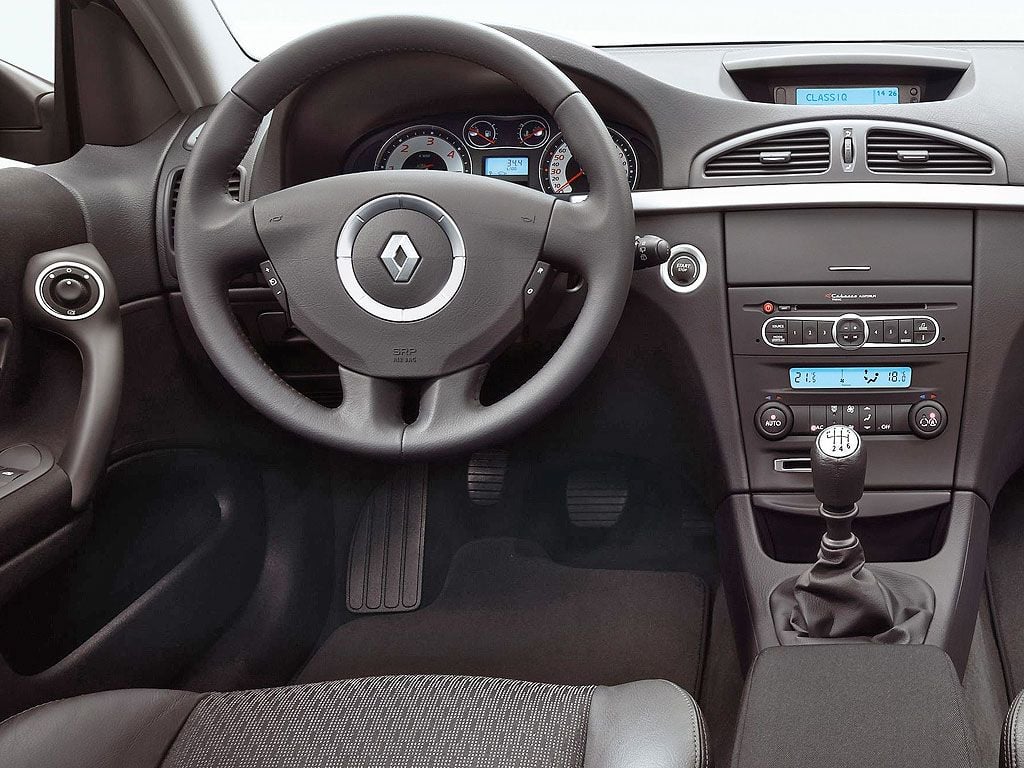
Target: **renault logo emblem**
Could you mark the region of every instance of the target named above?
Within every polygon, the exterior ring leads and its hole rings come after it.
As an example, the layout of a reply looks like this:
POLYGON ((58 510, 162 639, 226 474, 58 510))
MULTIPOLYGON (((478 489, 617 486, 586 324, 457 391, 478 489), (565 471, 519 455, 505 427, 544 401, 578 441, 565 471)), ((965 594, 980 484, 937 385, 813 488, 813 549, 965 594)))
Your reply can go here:
POLYGON ((404 233, 394 233, 388 240, 380 256, 391 277, 395 283, 409 283, 420 261, 420 257, 408 235, 404 233))

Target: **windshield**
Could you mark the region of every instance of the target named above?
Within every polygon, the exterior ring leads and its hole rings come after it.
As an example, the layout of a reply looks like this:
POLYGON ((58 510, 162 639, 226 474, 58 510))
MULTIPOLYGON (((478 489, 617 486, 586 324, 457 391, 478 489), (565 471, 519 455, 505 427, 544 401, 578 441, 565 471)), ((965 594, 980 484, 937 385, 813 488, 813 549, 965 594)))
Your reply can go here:
MULTIPOLYGON (((721 0, 701 3, 701 9, 691 9, 688 0, 560 0, 554 3, 481 2, 477 0, 434 0, 421 10, 434 15, 537 30, 595 46, 768 42, 1010 40, 1024 40, 1024 4, 1017 0, 984 0, 978 4, 959 0, 861 0, 855 3, 825 4, 818 0, 721 0)), ((407 0, 374 0, 369 4, 321 0, 213 0, 244 51, 259 59, 289 40, 323 26, 362 16, 418 12, 407 0)))

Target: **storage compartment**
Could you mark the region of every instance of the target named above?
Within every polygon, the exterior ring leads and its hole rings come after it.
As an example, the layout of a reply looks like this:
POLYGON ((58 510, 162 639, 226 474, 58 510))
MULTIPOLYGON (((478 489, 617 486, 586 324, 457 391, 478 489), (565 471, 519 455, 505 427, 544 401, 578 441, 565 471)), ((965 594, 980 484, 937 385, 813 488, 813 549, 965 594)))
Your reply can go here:
MULTIPOLYGON (((941 284, 968 284, 972 279, 973 227, 971 210, 865 209, 810 209, 806 210, 748 211, 725 213, 727 279, 730 285, 822 285, 912 283, 941 284)), ((819 301, 829 301, 823 294, 819 301)))
POLYGON ((824 645, 771 648, 758 655, 747 680, 738 728, 732 768, 819 768, 824 765, 844 767, 901 768, 924 765, 930 768, 962 768, 979 765, 980 759, 968 720, 964 692, 952 662, 942 650, 933 646, 824 645))
MULTIPOLYGON (((868 562, 911 562, 925 560, 933 556, 941 549, 948 527, 950 494, 941 492, 899 493, 868 493, 860 504, 861 512, 854 524, 854 529, 863 546, 868 562)), ((814 562, 826 526, 817 511, 818 504, 812 495, 794 494, 756 495, 753 500, 758 532, 763 550, 769 557, 780 562, 809 564, 814 562)))

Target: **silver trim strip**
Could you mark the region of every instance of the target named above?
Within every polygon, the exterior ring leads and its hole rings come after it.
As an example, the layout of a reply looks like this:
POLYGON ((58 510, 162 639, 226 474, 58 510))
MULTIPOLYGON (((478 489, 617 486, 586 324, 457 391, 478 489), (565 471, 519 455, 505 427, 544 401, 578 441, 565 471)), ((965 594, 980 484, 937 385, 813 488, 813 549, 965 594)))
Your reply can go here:
POLYGON ((341 282, 354 302, 371 315, 392 322, 412 322, 424 319, 438 312, 452 300, 461 286, 466 271, 466 255, 465 244, 460 231, 455 223, 441 207, 424 198, 406 194, 392 194, 368 201, 351 215, 342 228, 336 247, 337 268, 341 282), (452 268, 446 282, 435 296, 423 304, 409 308, 395 308, 377 301, 368 295, 357 279, 352 263, 353 249, 358 232, 373 217, 390 210, 398 209, 414 210, 431 217, 448 237, 452 250, 452 268))
POLYGON ((671 290, 677 293, 686 294, 694 292, 703 284, 708 272, 708 265, 704 254, 695 246, 688 244, 677 244, 671 248, 669 259, 659 267, 659 272, 665 285, 671 290), (698 274, 694 282, 686 286, 677 285, 669 276, 669 267, 676 256, 682 254, 688 254, 697 262, 698 274))
POLYGON ((649 215, 734 210, 762 210, 792 208, 849 207, 884 207, 1024 210, 1024 187, 1006 185, 898 182, 839 182, 835 183, 800 183, 635 191, 631 194, 636 215, 649 215))
POLYGON ((763 342, 768 346, 775 349, 837 349, 841 351, 855 351, 867 348, 873 349, 886 348, 924 348, 936 343, 940 335, 939 323, 931 316, 921 314, 892 316, 862 316, 850 314, 845 314, 840 316, 777 316, 766 319, 762 326, 761 335, 763 342), (844 348, 836 343, 822 344, 818 343, 808 344, 774 344, 768 340, 767 328, 772 321, 820 321, 833 323, 832 336, 834 340, 839 320, 854 318, 861 320, 865 325, 865 340, 869 333, 867 321, 884 320, 913 320, 926 319, 935 324, 935 334, 931 341, 923 344, 909 343, 881 343, 868 341, 857 347, 844 348))
POLYGON ((93 269, 86 265, 79 262, 69 261, 62 261, 50 265, 47 269, 40 272, 35 282, 35 295, 38 303, 43 310, 54 317, 67 321, 83 320, 95 314, 102 305, 105 297, 105 290, 104 283, 93 269), (45 300, 42 293, 42 286, 47 275, 60 268, 75 268, 83 271, 93 279, 98 287, 98 298, 94 306, 84 313, 75 315, 62 314, 51 308, 45 300))
POLYGON ((774 469, 776 472, 799 473, 811 473, 810 458, 796 457, 794 458, 783 458, 774 460, 774 469))

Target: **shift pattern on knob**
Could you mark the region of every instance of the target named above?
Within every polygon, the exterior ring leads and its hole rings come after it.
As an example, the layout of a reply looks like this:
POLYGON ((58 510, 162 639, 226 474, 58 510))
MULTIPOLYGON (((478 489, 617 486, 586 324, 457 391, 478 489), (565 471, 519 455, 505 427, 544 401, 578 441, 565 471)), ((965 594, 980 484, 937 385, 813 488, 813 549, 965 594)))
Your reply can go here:
POLYGON ((832 458, 839 459, 851 456, 860 449, 861 437, 852 427, 840 425, 832 425, 820 433, 817 439, 817 448, 825 456, 832 458))

